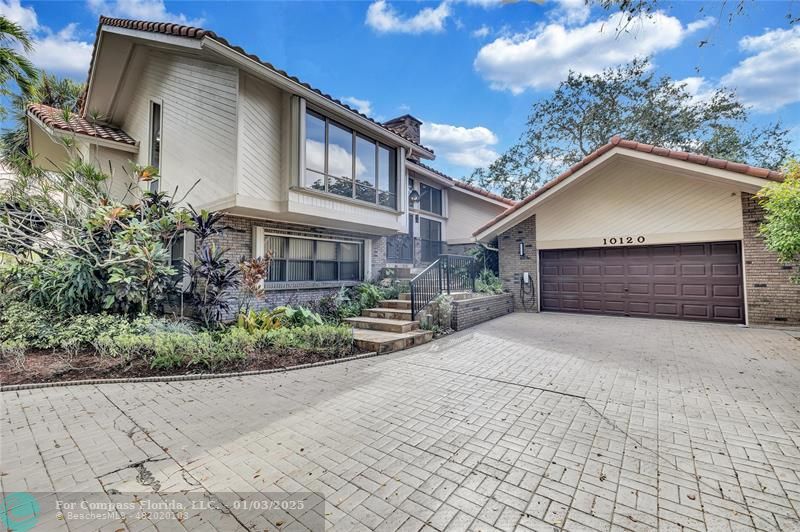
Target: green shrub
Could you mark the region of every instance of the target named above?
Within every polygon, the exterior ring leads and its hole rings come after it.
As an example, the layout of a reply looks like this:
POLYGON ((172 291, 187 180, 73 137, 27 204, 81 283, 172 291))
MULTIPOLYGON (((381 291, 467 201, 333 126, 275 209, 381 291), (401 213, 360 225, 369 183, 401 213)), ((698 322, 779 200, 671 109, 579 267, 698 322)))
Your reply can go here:
POLYGON ((302 327, 308 325, 322 325, 323 321, 320 315, 308 308, 301 306, 286 306, 277 308, 272 312, 282 312, 281 322, 285 327, 302 327))
POLYGON ((346 355, 352 351, 353 343, 352 328, 345 326, 326 325, 319 325, 278 329, 266 332, 256 339, 258 347, 263 349, 272 348, 279 351, 293 349, 299 349, 310 352, 322 354, 333 357, 346 355))
POLYGON ((492 294, 499 294, 503 292, 502 282, 495 274, 492 270, 487 269, 483 269, 476 280, 475 285, 476 292, 492 294))
POLYGON ((141 358, 149 362, 155 354, 155 339, 152 335, 127 333, 114 336, 106 335, 100 336, 94 344, 95 348, 99 354, 129 361, 137 358, 141 358))
POLYGON ((280 307, 272 311, 268 310, 255 311, 251 310, 240 313, 237 320, 237 327, 245 330, 251 334, 258 330, 269 330, 281 327, 285 311, 285 307, 280 307))

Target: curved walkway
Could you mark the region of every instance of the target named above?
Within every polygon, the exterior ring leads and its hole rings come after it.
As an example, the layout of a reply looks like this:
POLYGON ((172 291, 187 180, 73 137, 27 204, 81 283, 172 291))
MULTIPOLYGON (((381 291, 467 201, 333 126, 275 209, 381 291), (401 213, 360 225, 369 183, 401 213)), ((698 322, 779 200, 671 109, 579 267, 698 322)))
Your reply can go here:
MULTIPOLYGON (((78 386, 2 393, 2 491, 161 491, 320 492, 327 502, 310 510, 335 530, 418 530, 609 529, 800 530, 800 341, 785 331, 697 323, 549 314, 513 314, 415 349, 392 355, 287 373, 205 381, 78 386)), ((245 517, 233 512, 173 526, 227 530, 249 525, 245 517)), ((309 515, 279 525, 301 528, 309 515)))

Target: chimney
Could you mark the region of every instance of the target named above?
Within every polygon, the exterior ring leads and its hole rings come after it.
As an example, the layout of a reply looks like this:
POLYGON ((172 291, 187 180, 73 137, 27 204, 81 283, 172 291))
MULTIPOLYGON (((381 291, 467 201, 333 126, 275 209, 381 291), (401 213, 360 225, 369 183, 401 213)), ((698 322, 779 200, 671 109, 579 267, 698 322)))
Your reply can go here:
POLYGON ((384 126, 401 135, 413 141, 418 144, 421 144, 420 133, 420 127, 422 122, 416 118, 408 114, 384 122, 384 126))

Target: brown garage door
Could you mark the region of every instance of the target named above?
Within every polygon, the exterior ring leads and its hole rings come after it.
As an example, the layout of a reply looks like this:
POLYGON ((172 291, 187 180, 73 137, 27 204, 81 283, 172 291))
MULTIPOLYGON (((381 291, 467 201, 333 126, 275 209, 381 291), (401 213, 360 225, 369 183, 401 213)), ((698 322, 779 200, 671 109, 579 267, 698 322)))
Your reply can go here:
POLYGON ((744 322, 744 307, 740 242, 716 242, 708 243, 631 247, 548 250, 540 251, 541 299, 541 310, 623 315, 631 316, 735 322, 744 322))

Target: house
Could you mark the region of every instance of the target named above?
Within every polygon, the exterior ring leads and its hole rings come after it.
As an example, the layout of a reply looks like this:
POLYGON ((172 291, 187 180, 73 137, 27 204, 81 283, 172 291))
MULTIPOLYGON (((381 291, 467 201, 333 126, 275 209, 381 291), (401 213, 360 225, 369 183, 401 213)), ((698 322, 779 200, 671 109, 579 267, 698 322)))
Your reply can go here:
POLYGON ((767 251, 758 230, 764 214, 753 195, 768 182, 782 180, 782 175, 774 171, 615 138, 519 203, 479 228, 474 234, 479 241, 498 243, 501 278, 506 288, 513 292, 517 309, 713 321, 744 324, 800 325, 800 286, 789 281, 795 267, 779 263, 775 254, 767 251))
MULTIPOLYGON (((181 25, 100 17, 82 113, 70 116, 50 107, 32 104, 28 110, 31 149, 41 167, 59 166, 73 151, 112 174, 112 192, 121 197, 131 184, 129 162, 157 167, 162 178, 153 185, 163 191, 190 191, 186 201, 195 207, 227 212, 225 223, 238 230, 228 232, 223 241, 235 257, 273 255, 268 284, 269 304, 313 301, 341 286, 375 278, 386 267, 420 268, 443 253, 463 253, 474 244, 471 232, 515 203, 447 176, 422 163, 436 157, 420 140, 420 121, 409 114, 381 124, 223 39, 211 31, 181 25), (60 138, 75 139, 67 150, 60 138)), ((189 254, 191 243, 185 242, 174 258, 189 254)))

